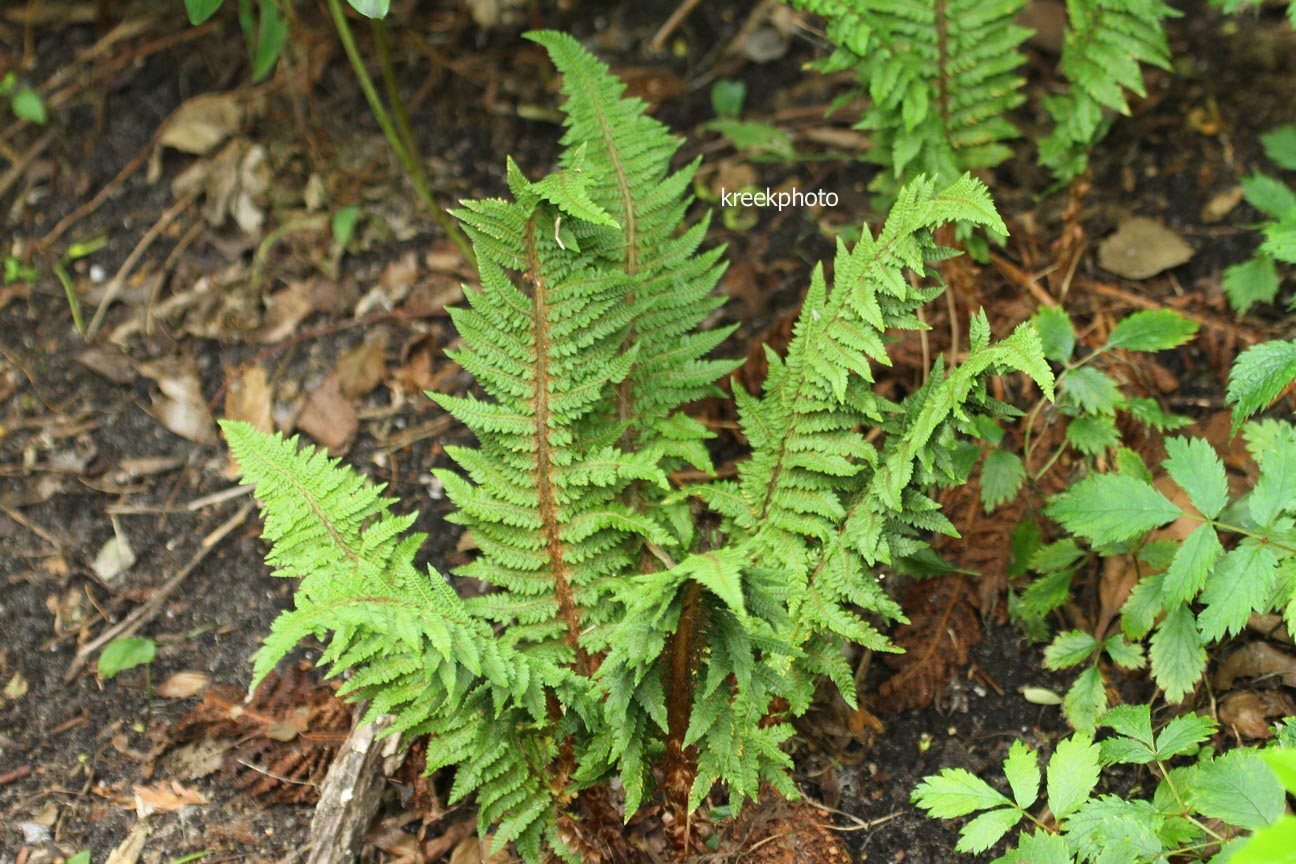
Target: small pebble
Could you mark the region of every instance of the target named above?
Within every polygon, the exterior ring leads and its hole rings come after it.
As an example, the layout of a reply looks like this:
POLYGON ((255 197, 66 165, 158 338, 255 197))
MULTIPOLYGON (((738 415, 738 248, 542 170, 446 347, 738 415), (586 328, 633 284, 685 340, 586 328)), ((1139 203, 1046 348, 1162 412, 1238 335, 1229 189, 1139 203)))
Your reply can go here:
POLYGON ((89 270, 89 276, 92 283, 97 284, 104 282, 107 277, 106 269, 102 265, 96 264, 92 264, 89 270))

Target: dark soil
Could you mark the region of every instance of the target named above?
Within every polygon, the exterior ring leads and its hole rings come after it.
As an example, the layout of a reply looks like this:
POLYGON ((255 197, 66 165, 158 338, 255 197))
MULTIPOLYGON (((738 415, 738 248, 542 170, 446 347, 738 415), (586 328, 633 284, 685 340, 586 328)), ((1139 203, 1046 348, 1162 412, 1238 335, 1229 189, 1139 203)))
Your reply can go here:
MULTIPOLYGON (((181 781, 168 762, 150 777, 145 768, 197 700, 160 697, 153 689, 178 671, 201 671, 215 684, 246 688, 253 651, 293 589, 268 575, 254 518, 214 547, 140 634, 159 643, 152 666, 98 681, 92 664, 65 681, 78 649, 147 600, 199 550, 202 540, 245 505, 242 496, 190 511, 185 504, 231 486, 223 448, 171 434, 151 414, 158 386, 136 370, 146 361, 190 356, 215 411, 237 365, 263 358, 277 380, 311 383, 380 327, 393 364, 421 338, 442 349, 455 337, 445 316, 349 326, 348 310, 316 313, 282 346, 255 345, 249 327, 226 326, 214 337, 198 337, 169 322, 129 342, 120 382, 88 369, 52 264, 71 242, 107 237, 104 249, 69 266, 75 284, 87 291, 92 266, 113 275, 172 200, 170 181, 194 159, 167 150, 154 183, 141 168, 34 260, 42 274, 29 291, 0 290, 0 684, 26 683, 0 697, 0 864, 38 864, 88 849, 99 863, 138 823, 132 788, 179 781, 211 802, 149 817, 151 835, 139 860, 153 864, 210 849, 210 861, 296 861, 312 811, 307 805, 263 805, 235 788, 225 772, 181 781), (114 533, 113 519, 139 555, 137 565, 108 583, 93 574, 92 561, 114 533), (167 469, 140 477, 120 477, 124 461, 170 458, 167 469)), ((1245 205, 1223 226, 1201 220, 1202 203, 1262 163, 1256 136, 1290 117, 1296 98, 1296 40, 1273 13, 1226 19, 1195 4, 1172 29, 1178 75, 1149 75, 1150 96, 1114 128, 1097 155, 1084 223, 1091 238, 1103 236, 1125 211, 1158 217, 1198 249, 1193 261, 1133 289, 1164 300, 1199 291, 1199 311, 1233 321, 1219 294, 1219 272, 1254 246, 1245 205)), ((845 815, 837 820, 857 861, 930 863, 953 861, 954 830, 920 816, 907 799, 922 777, 946 766, 992 769, 1017 737, 1046 749, 1065 728, 1056 707, 1033 705, 1020 696, 1024 685, 1064 690, 1068 680, 1040 672, 1039 652, 992 613, 971 661, 926 709, 882 717, 887 731, 844 753, 798 746, 799 782, 845 815)), ((151 41, 184 35, 177 4, 101 61, 81 63, 55 113, 54 138, 3 199, 6 254, 25 255, 64 217, 109 183, 149 142, 175 107, 195 94, 241 86, 246 78, 242 39, 231 16, 174 46, 148 52, 151 41)), ((557 154, 558 128, 525 109, 553 104, 544 54, 508 28, 482 33, 455 4, 421 4, 419 18, 427 33, 398 32, 398 56, 419 135, 443 201, 503 193, 505 153, 536 176, 557 154)), ((268 87, 263 112, 246 133, 269 149, 277 183, 299 190, 310 172, 323 173, 337 200, 361 200, 408 231, 363 230, 359 251, 343 260, 340 282, 357 297, 377 283, 389 261, 447 248, 387 159, 344 59, 313 4, 300 4, 299 42, 322 71, 296 106, 290 87, 268 87)), ((842 82, 809 84, 801 67, 820 47, 797 35, 783 58, 758 67, 723 54, 748 15, 746 3, 702 3, 676 35, 688 49, 682 58, 644 56, 641 50, 676 2, 587 3, 568 16, 545 11, 538 24, 572 30, 619 68, 650 69, 670 94, 656 113, 689 140, 683 156, 733 154, 699 126, 711 117, 710 82, 723 76, 747 79, 749 116, 826 103, 842 82)), ((752 266, 723 315, 743 325, 724 350, 736 357, 798 304, 811 265, 832 249, 808 215, 770 212, 742 230, 716 225, 712 239, 752 266)), ((445 463, 441 446, 464 435, 454 428, 388 453, 389 436, 435 420, 440 412, 420 396, 395 404, 381 386, 359 405, 365 421, 347 458, 422 511, 419 527, 431 534, 426 560, 443 570, 466 560, 427 471, 445 463)), ((1035 201, 1030 148, 1023 142, 1019 160, 1001 170, 996 199, 1022 235, 1009 249, 1043 251, 1055 236, 1063 193, 1035 201)), ((753 165, 761 187, 795 177, 801 185, 838 190, 852 211, 828 214, 838 223, 865 218, 870 168, 851 161, 753 165)), ((252 254, 246 241, 225 229, 203 231, 164 279, 160 300, 252 254)), ((25 80, 42 83, 73 63, 106 32, 85 23, 36 25, 25 80)), ((1220 359, 1244 346, 1221 335, 1218 357, 1183 355, 1186 410, 1205 414, 1221 406, 1220 359)), ((328 238, 309 234, 275 247, 267 290, 312 276, 328 238)), ((1019 289, 986 268, 981 289, 998 332, 1030 314, 1019 289)), ((1257 339, 1291 328, 1272 308, 1258 310, 1239 324, 1257 339)), ((0 41, 16 58, 0 57, 0 74, 18 61, 25 30, 11 17, 0 17, 0 41)), ((158 272, 181 238, 175 229, 146 252, 136 272, 158 272)), ((1094 318, 1125 312, 1110 295, 1074 301, 1094 318)), ((147 3, 111 3, 112 23, 137 20, 147 3)), ((37 133, 29 129, 0 139, 13 152, 33 146, 37 133)), ((901 394, 917 381, 916 366, 900 364, 893 385, 901 394)), ((943 309, 933 322, 931 351, 945 348, 943 309)), ((1078 275, 1113 283, 1088 254, 1078 275)), ((106 315, 104 333, 124 318, 120 308, 106 315)), ((449 376, 450 388, 469 387, 466 375, 449 376)), ((1055 60, 1039 53, 1032 66, 1049 69, 1055 60)))

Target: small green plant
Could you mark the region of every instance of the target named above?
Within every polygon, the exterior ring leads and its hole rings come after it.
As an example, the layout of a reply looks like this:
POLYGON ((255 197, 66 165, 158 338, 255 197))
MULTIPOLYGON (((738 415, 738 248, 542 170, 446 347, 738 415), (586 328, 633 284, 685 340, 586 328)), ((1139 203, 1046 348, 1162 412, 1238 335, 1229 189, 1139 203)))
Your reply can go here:
POLYGON ((39 94, 29 86, 19 83, 16 73, 11 71, 0 78, 0 99, 8 99, 11 110, 15 117, 44 126, 48 121, 48 115, 45 103, 39 94))
POLYGON ((1075 449, 1091 466, 1096 459, 1114 453, 1123 443, 1116 419, 1123 414, 1158 432, 1186 426, 1188 419, 1165 412, 1154 398, 1127 395, 1111 373, 1123 363, 1116 351, 1153 352, 1175 348, 1189 341, 1197 332, 1197 324, 1170 310, 1139 311, 1122 320, 1098 349, 1076 357, 1077 333, 1069 315, 1059 307, 1042 307, 1030 320, 1040 335, 1044 356, 1061 367, 1056 375, 1058 398, 1054 407, 1041 398, 1028 413, 1024 425, 1022 455, 1000 446, 1004 433, 998 424, 986 424, 980 436, 991 445, 982 464, 981 495, 987 513, 1017 496, 1025 482, 1038 482, 1068 449, 1075 449), (1037 456, 1039 425, 1065 423, 1064 443, 1045 456, 1037 456))
POLYGON ((321 662, 346 678, 343 695, 370 700, 370 717, 392 713, 395 730, 434 736, 427 768, 457 765, 451 800, 477 795, 479 826, 535 863, 550 849, 568 859, 594 858, 596 846, 638 859, 618 823, 655 799, 677 850, 690 848, 692 813, 719 787, 734 813, 764 785, 795 796, 784 746, 822 681, 831 681, 852 705, 858 697, 844 644, 894 650, 879 628, 902 615, 878 583, 874 567, 924 549, 927 532, 952 532, 929 489, 967 479, 953 443, 981 417, 1011 411, 985 394, 985 376, 1021 369, 1049 394, 1053 381, 1032 327, 993 343, 985 315, 974 316, 967 359, 954 369, 937 363, 924 387, 897 405, 873 393, 873 364, 887 365, 886 332, 923 327, 917 311, 943 290, 927 284, 931 263, 952 255, 931 238, 934 228, 956 220, 1004 230, 982 183, 966 175, 943 188, 922 178, 901 189, 882 231, 838 246, 832 282, 816 267, 786 358, 771 354, 763 393, 736 392, 741 430, 752 450, 736 478, 676 487, 669 472, 684 465, 712 472, 704 428, 681 411, 735 366, 706 356, 729 332, 701 327, 722 301, 713 295, 722 250, 699 251, 708 221, 685 222, 695 164, 671 170, 679 145, 596 59, 565 34, 533 33, 563 75, 566 123, 560 171, 534 182, 508 162, 510 198, 466 202, 458 214, 477 251, 482 284, 465 289, 469 306, 451 313, 464 346, 454 355, 487 397, 432 395, 476 436, 477 446, 446 448, 461 470, 436 472, 480 552, 459 574, 491 585, 488 593, 462 600, 442 576, 413 565, 423 535, 408 533, 417 516, 395 514, 379 488, 318 452, 236 423, 223 423, 233 456, 264 506, 268 558, 278 574, 300 579, 295 608, 278 619, 256 661, 256 681, 308 634, 328 640, 321 662), (860 427, 882 430, 873 444, 860 427))
MULTIPOLYGON (((1277 296, 1281 281, 1276 262, 1296 263, 1296 191, 1276 177, 1257 171, 1241 180, 1245 201, 1268 218, 1258 227, 1265 238, 1249 260, 1227 268, 1223 274, 1222 287, 1235 311, 1242 315, 1256 302, 1272 303, 1277 296)), ((1288 171, 1296 171, 1296 125, 1288 124, 1260 137, 1264 152, 1273 163, 1288 171)))
POLYGON ((913 793, 914 802, 934 818, 950 819, 979 814, 961 828, 957 851, 975 854, 989 849, 1025 820, 1029 828, 995 864, 1058 864, 1123 862, 1141 864, 1167 860, 1264 861, 1273 864, 1291 857, 1275 858, 1252 857, 1277 839, 1291 835, 1293 819, 1284 816, 1284 789, 1265 762, 1285 770, 1291 763, 1292 751, 1261 752, 1242 747, 1216 756, 1206 744, 1216 729, 1211 719, 1191 713, 1170 719, 1155 735, 1148 705, 1119 706, 1105 713, 1097 724, 1113 733, 1098 742, 1086 731, 1057 742, 1043 775, 1045 798, 1041 800, 1039 755, 1023 742, 1014 742, 1003 765, 1009 796, 964 769, 948 769, 925 779, 913 793), (1103 770, 1116 765, 1145 766, 1157 783, 1150 798, 1096 793, 1103 770), (1248 845, 1247 831, 1257 832, 1248 845))
MULTIPOLYGON (((1260 475, 1248 493, 1237 497, 1230 491, 1223 462, 1205 439, 1189 437, 1168 438, 1162 468, 1187 501, 1175 504, 1153 484, 1154 475, 1136 454, 1123 448, 1113 449, 1110 473, 1096 471, 1053 498, 1044 512, 1062 526, 1067 536, 1042 546, 1037 531, 1024 533, 1017 554, 1038 575, 1012 603, 1013 616, 1036 638, 1047 638, 1046 618, 1070 599, 1073 580, 1094 558, 1127 557, 1138 578, 1119 612, 1119 630, 1109 630, 1110 621, 1096 624, 1100 631, 1068 630, 1055 634, 1045 652, 1045 667, 1056 670, 1083 668, 1063 701, 1063 711, 1074 728, 1090 731, 1109 704, 1102 660, 1129 671, 1150 665, 1152 678, 1170 702, 1181 702, 1204 676, 1210 647, 1239 632, 1253 613, 1278 612, 1296 626, 1296 544, 1290 536, 1291 515, 1296 509, 1292 478, 1296 476, 1296 426, 1280 420, 1245 421, 1270 403, 1296 379, 1296 342, 1269 342, 1254 347, 1240 355, 1230 376, 1227 400, 1234 405, 1234 432, 1241 428, 1260 475), (1184 525, 1182 543, 1157 533, 1174 521, 1184 525)), ((1141 351, 1177 345, 1192 334, 1190 323, 1167 311, 1132 315, 1115 328, 1107 344, 1141 351)), ((1068 350, 1058 312, 1037 316, 1046 352, 1056 359, 1068 350)), ((1075 373, 1070 367, 1058 376, 1060 406, 1069 404, 1068 385, 1075 373)), ((1118 395, 1113 381, 1100 390, 1118 395)))

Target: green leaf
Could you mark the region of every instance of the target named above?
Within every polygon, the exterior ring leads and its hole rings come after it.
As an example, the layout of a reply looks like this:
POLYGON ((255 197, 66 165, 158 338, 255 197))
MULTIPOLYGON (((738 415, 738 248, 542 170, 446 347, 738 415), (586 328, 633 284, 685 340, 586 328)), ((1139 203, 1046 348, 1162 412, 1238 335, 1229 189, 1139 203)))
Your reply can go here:
POLYGON ((1256 302, 1272 303, 1278 294, 1280 281, 1273 257, 1260 252, 1241 264, 1232 265, 1225 269, 1222 278, 1222 288, 1235 312, 1242 315, 1256 302))
POLYGON ((1278 557, 1271 546, 1248 538, 1238 547, 1229 551, 1219 563, 1199 598, 1204 607, 1198 618, 1198 626, 1202 637, 1208 641, 1218 640, 1226 634, 1235 635, 1245 626, 1253 612, 1264 611, 1277 580, 1278 557))
POLYGON ((347 205, 334 212, 331 218, 331 226, 332 234, 339 247, 345 251, 350 242, 360 213, 359 205, 347 205))
POLYGON ((1165 350, 1179 346, 1192 339, 1199 327, 1196 323, 1171 310, 1147 310, 1134 313, 1118 323, 1108 338, 1102 350, 1121 349, 1150 352, 1165 350))
POLYGON ((1288 123, 1260 136, 1260 140, 1266 156, 1274 163, 1287 170, 1296 170, 1296 124, 1288 123))
MULTIPOLYGON (((1241 847, 1227 860, 1227 864, 1296 864, 1296 817, 1284 817, 1277 822, 1254 833, 1243 841, 1241 847)), ((1290 8, 1296 9, 1295 3, 1290 8)))
POLYGON ((1107 710, 1109 703, 1104 682, 1099 668, 1095 665, 1082 671, 1067 693, 1063 701, 1063 711, 1073 728, 1082 731, 1093 731, 1100 716, 1107 710))
POLYGON ((1088 732, 1079 732, 1069 738, 1059 742, 1049 762, 1047 772, 1047 798, 1049 807, 1056 819, 1063 819, 1077 809, 1088 797, 1097 784, 1100 772, 1099 749, 1088 732))
POLYGON ((1029 835, 1023 835, 1019 842, 1014 864, 1073 864, 1074 858, 1063 836, 1041 830, 1029 835))
POLYGON ((1011 746, 1004 764, 1004 771, 1012 790, 1015 803, 1024 810, 1028 808, 1037 800, 1041 775, 1037 754, 1021 740, 1015 740, 1011 746))
POLYGON ((1264 213, 1275 218, 1281 218, 1296 207, 1296 194, 1281 181, 1264 173, 1256 173, 1244 178, 1240 181, 1247 202, 1264 213))
POLYGON ((1165 692, 1167 701, 1177 703, 1195 687, 1205 668, 1206 656, 1201 637, 1191 611, 1182 603, 1169 611, 1152 638, 1149 652, 1154 679, 1165 692))
POLYGON ((1061 402, 1073 405, 1090 414, 1112 414, 1122 402, 1122 396, 1116 383, 1111 377, 1092 367, 1087 366, 1069 371, 1060 381, 1061 402))
POLYGON ((196 25, 202 24, 218 11, 224 0, 185 0, 185 7, 191 24, 196 25))
POLYGON ((1048 359, 1061 363, 1069 361, 1074 350, 1075 342, 1074 327, 1067 313, 1060 307, 1043 306, 1031 317, 1031 322, 1039 334, 1044 356, 1048 359))
POLYGON ((1262 231, 1265 239, 1259 248, 1260 254, 1267 254, 1282 262, 1296 263, 1296 210, 1291 210, 1283 220, 1265 225, 1262 231))
POLYGON ((1263 342, 1242 352, 1232 366, 1229 376, 1229 389, 1224 401, 1232 404, 1232 430, 1237 431, 1242 422, 1273 401, 1296 377, 1296 342, 1263 342))
POLYGON ((1019 810, 1008 808, 986 811, 969 822, 960 830, 960 838, 956 846, 956 851, 977 854, 986 851, 996 843, 1021 820, 1022 814, 1019 810))
POLYGON ((1146 663, 1141 644, 1128 642, 1119 634, 1114 634, 1103 640, 1103 647, 1109 658, 1119 667, 1126 670, 1132 670, 1142 668, 1146 663))
POLYGON ((348 0, 349 5, 362 15, 369 18, 380 19, 385 18, 389 11, 390 7, 390 0, 348 0))
POLYGON ((914 791, 910 800, 934 818, 958 818, 977 811, 1012 805, 1008 798, 965 769, 945 768, 937 775, 926 777, 914 791))
POLYGON ((1282 786, 1257 752, 1251 749, 1236 749, 1199 765, 1191 798, 1192 807, 1203 816, 1220 819, 1231 825, 1256 831, 1273 823, 1282 815, 1285 805, 1285 794, 1282 786))
POLYGON ((1174 438, 1166 442, 1167 459, 1163 463, 1171 477, 1187 494, 1195 507, 1209 519, 1215 519, 1227 504, 1229 499, 1228 483, 1223 462, 1209 442, 1203 438, 1174 438))
POLYGON ((1097 456, 1120 444, 1120 436, 1115 423, 1115 418, 1110 415, 1084 415, 1074 419, 1068 424, 1065 435, 1067 441, 1083 454, 1090 456, 1097 456))
POLYGON ((65 864, 91 864, 91 855, 89 850, 83 850, 66 859, 65 864))
POLYGON ((1291 793, 1296 793, 1296 751, 1271 749, 1265 751, 1261 754, 1269 768, 1274 774, 1282 785, 1291 793))
POLYGON ((1148 483, 1123 475, 1097 474, 1089 477, 1052 499, 1046 510, 1047 515, 1060 523, 1070 532, 1085 538, 1098 546, 1131 538, 1172 521, 1182 515, 1182 511, 1148 483))
POLYGON ((1156 574, 1140 580, 1134 587, 1121 609, 1121 630, 1128 639, 1137 640, 1145 637, 1164 608, 1164 574, 1156 574))
POLYGON ((1053 670, 1069 668, 1089 659, 1099 644, 1091 634, 1078 630, 1072 630, 1057 634, 1051 644, 1044 651, 1044 664, 1046 668, 1053 670))
POLYGON ((272 1, 260 3, 260 15, 255 53, 252 60, 251 73, 254 83, 263 80, 273 69, 281 55, 282 47, 287 31, 287 23, 280 14, 277 3, 272 1))
POLYGON ((114 640, 105 647, 99 658, 97 671, 101 678, 110 679, 119 673, 152 662, 156 654, 156 643, 149 638, 126 637, 114 640))
POLYGON ((1102 756, 1104 764, 1146 764, 1155 759, 1149 705, 1119 705, 1106 712, 1099 720, 1099 724, 1112 728, 1118 735, 1100 742, 1102 756))
POLYGON ((996 449, 988 452, 983 462, 980 489, 982 502, 987 512, 991 512, 1000 505, 1010 500, 1016 496, 1025 478, 1026 474, 1021 458, 1016 454, 1008 450, 996 449))
POLYGON ((1166 603, 1172 605, 1192 601, 1206 584, 1212 568, 1224 551, 1213 525, 1203 524, 1195 529, 1178 548, 1162 583, 1163 596, 1166 603))
POLYGON ((1192 713, 1173 718, 1161 731, 1156 738, 1156 757, 1163 761, 1181 755, 1186 755, 1196 751, 1200 745, 1210 738, 1216 728, 1216 724, 1211 718, 1192 713))
POLYGON ((737 118, 740 114, 745 100, 746 90, 746 84, 742 79, 718 79, 713 85, 711 91, 711 99, 713 110, 718 118, 737 118))
POLYGON ((13 94, 11 103, 13 112, 18 118, 44 126, 48 120, 46 106, 43 100, 37 92, 29 87, 21 87, 13 94))
POLYGON ((1251 515, 1256 524, 1262 527, 1268 527, 1282 514, 1296 509, 1296 437, 1291 430, 1285 430, 1274 436, 1271 448, 1260 457, 1260 477, 1247 501, 1251 515))

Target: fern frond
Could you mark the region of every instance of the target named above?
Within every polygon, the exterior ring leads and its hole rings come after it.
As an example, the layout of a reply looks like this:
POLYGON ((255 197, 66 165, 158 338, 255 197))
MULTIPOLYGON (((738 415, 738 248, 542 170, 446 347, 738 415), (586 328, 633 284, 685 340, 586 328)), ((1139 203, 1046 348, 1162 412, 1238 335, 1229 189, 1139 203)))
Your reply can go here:
POLYGON ((536 31, 526 37, 544 46, 561 75, 566 131, 561 162, 568 170, 579 161, 589 180, 589 197, 619 223, 618 269, 633 283, 625 298, 632 318, 626 341, 639 345, 638 357, 616 392, 618 417, 627 422, 625 443, 631 447, 647 446, 662 436, 654 428, 685 404, 717 392, 715 382, 735 368, 734 361, 706 359, 708 354, 734 329, 701 330, 702 322, 725 301, 712 291, 724 270, 722 247, 699 253, 709 222, 709 214, 685 230, 685 215, 692 199, 688 193, 699 161, 672 172, 671 161, 682 143, 659 122, 646 114, 643 100, 623 97, 625 85, 570 35, 553 31, 536 31))
POLYGON ((948 184, 967 170, 997 165, 1011 154, 1006 142, 1019 135, 1005 114, 1025 100, 1019 68, 1025 59, 1019 48, 1031 32, 1013 23, 1025 0, 916 0, 900 3, 881 0, 788 0, 795 6, 827 17, 827 35, 837 50, 818 67, 827 72, 855 69, 872 103, 858 126, 872 132, 873 149, 868 158, 886 167, 882 189, 889 192, 908 180, 924 174, 948 184))
POLYGON ((1159 0, 1067 0, 1068 26, 1064 39, 1061 68, 1070 85, 1067 93, 1046 98, 1044 104, 1056 124, 1052 133, 1039 144, 1040 161, 1061 181, 1069 181, 1086 170, 1090 148, 1106 133, 1111 111, 1129 115, 1126 91, 1145 96, 1141 63, 1170 70, 1170 54, 1163 21, 1181 14, 1159 0))

